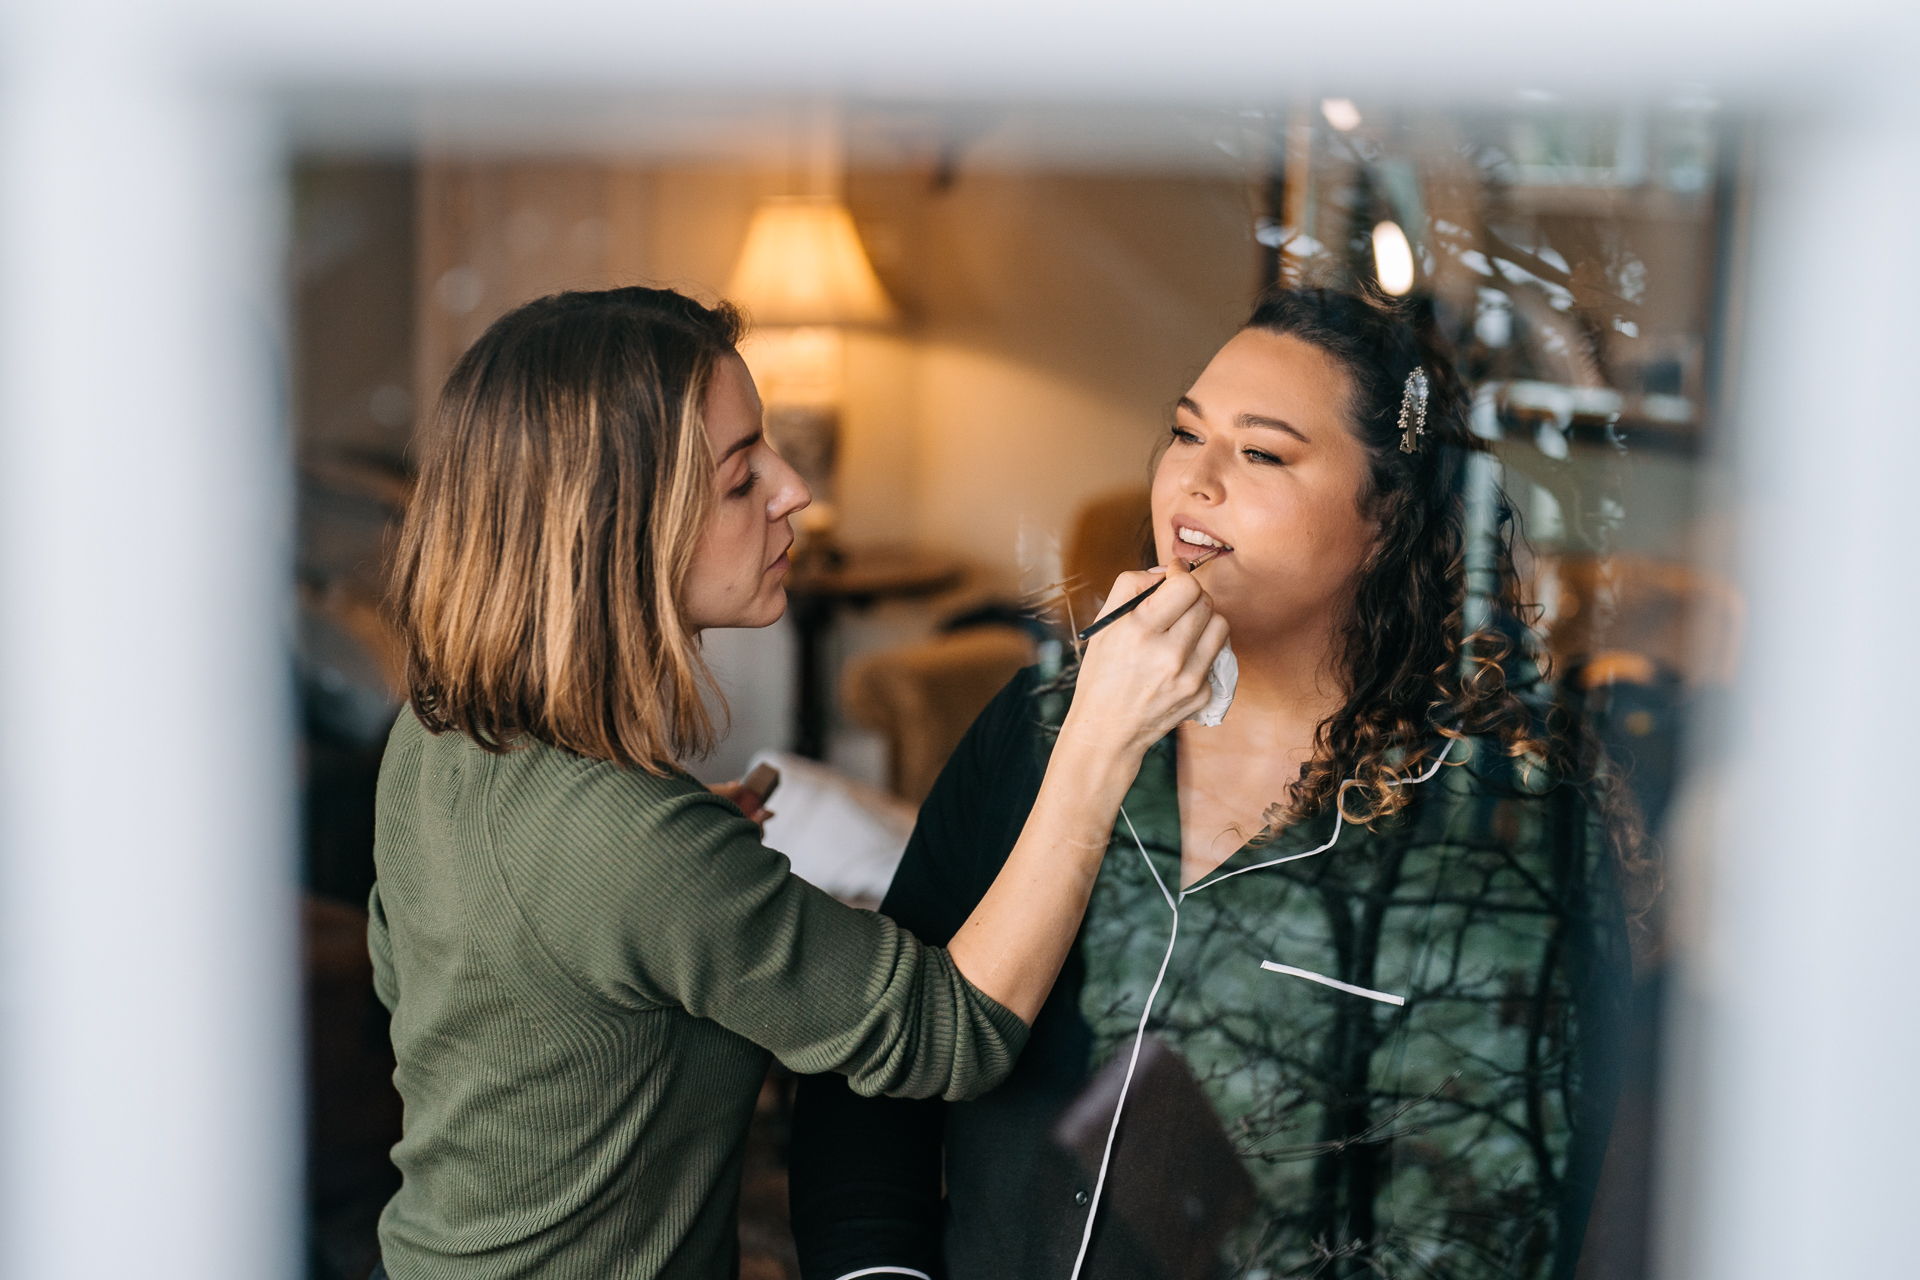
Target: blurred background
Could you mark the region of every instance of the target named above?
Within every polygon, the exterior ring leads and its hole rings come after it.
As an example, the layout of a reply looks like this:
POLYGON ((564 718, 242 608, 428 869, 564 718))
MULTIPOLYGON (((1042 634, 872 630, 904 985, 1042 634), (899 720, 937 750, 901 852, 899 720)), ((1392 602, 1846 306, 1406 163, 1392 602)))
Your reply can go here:
MULTIPOLYGON (((0 11, 0 880, 0 1276, 365 1277, 401 1114, 364 941, 378 759, 402 693, 402 660, 381 615, 386 544, 413 484, 412 436, 459 351, 513 305, 560 289, 648 283, 742 304, 771 434, 816 490, 781 624, 708 639, 731 729, 700 775, 718 781, 772 758, 786 777, 768 839, 830 892, 869 905, 884 888, 919 801, 977 709, 1022 665, 1057 660, 1062 636, 1137 557, 1149 462, 1173 403, 1269 282, 1372 283, 1429 310, 1455 344, 1492 457, 1472 477, 1482 517, 1504 491, 1522 519, 1543 647, 1630 774, 1663 860, 1663 887, 1636 963, 1630 1072, 1581 1276, 1709 1280, 1904 1273, 1919 1124, 1899 1103, 1915 1044, 1901 976, 1920 964, 1920 862, 1899 808, 1916 697, 1908 661, 1920 443, 1911 414, 1920 106, 1907 65, 1915 16, 1873 0, 1802 9, 1626 0, 1578 12, 1493 0, 1351 12, 1214 3, 1090 12, 1071 4, 716 4, 672 12, 578 0, 544 6, 95 0, 0 11)), ((789 1083, 775 1072, 764 1091, 743 1193, 742 1275, 791 1276, 783 1149, 789 1083)))

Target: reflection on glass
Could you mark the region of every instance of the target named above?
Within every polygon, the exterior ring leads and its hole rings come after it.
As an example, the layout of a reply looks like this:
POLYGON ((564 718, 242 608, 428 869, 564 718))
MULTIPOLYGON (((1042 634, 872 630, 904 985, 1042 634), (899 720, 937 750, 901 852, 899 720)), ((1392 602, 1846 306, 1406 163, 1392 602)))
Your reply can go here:
MULTIPOLYGON (((1438 110, 1327 96, 1228 111, 846 104, 823 144, 818 113, 763 105, 641 113, 617 155, 424 152, 403 162, 309 161, 296 184, 305 604, 341 657, 310 644, 310 889, 343 902, 365 894, 364 795, 395 680, 375 613, 379 537, 407 486, 406 434, 454 358, 494 317, 540 292, 648 280, 711 296, 726 292, 756 213, 803 194, 830 198, 901 324, 833 334, 834 448, 823 455, 847 552, 939 561, 938 586, 847 598, 805 636, 817 717, 806 745, 843 774, 930 809, 887 909, 933 941, 960 918, 1001 828, 1017 832, 1025 768, 1062 712, 1071 633, 1164 521, 1147 492, 1148 467, 1178 448, 1174 408, 1269 283, 1388 295, 1451 350, 1459 404, 1451 478, 1467 592, 1448 635, 1483 632, 1509 646, 1508 680, 1610 788, 1567 787, 1479 733, 1390 820, 1346 824, 1327 850, 1224 880, 1221 875, 1318 849, 1336 834, 1332 804, 1311 805, 1195 877, 1175 745, 1150 756, 1118 824, 1082 941, 1011 1085, 978 1103, 858 1102, 810 1080, 800 1092, 792 1177, 800 1255, 824 1276, 885 1264, 962 1275, 1071 1276, 1092 1221, 1083 1276, 1640 1276, 1661 962, 1657 859, 1686 725, 1729 681, 1740 637, 1741 599, 1710 565, 1721 530, 1695 494, 1714 415, 1731 147, 1718 107, 1700 96, 1606 113, 1533 92, 1504 109, 1438 110), (966 790, 934 781, 994 691, 1035 660, 1019 715, 1002 699, 958 756, 966 790), (326 709, 351 702, 371 727, 340 747, 326 709), (1030 593, 1066 581, 1071 613, 1035 619, 1030 593), (342 337, 377 321, 381 341, 362 350, 342 337)), ((701 770, 730 778, 760 749, 794 747, 795 642, 778 632, 716 635, 708 649, 733 705, 735 734, 701 770)), ((355 1148, 316 1172, 316 1238, 353 1239, 388 1188, 355 1148)), ((791 1266, 778 1209, 776 1141, 761 1138, 747 1173, 746 1268, 791 1266)), ((765 333, 744 351, 771 403, 794 384, 785 334, 765 333)), ((1293 778, 1292 760, 1245 819, 1252 837, 1293 778)), ((1414 734, 1382 758, 1397 764, 1436 744, 1414 734)))

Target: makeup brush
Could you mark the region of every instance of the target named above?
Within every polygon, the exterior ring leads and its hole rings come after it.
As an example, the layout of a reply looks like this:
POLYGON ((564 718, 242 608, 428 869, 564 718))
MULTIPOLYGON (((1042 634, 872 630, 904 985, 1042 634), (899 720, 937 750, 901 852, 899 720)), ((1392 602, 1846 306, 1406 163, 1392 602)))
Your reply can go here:
MULTIPOLYGON (((1165 583, 1163 578, 1078 633, 1077 640, 1084 643, 1114 621, 1134 610, 1165 583)), ((1220 548, 1211 548, 1193 560, 1189 566, 1189 572, 1195 571, 1222 553, 1220 548)))

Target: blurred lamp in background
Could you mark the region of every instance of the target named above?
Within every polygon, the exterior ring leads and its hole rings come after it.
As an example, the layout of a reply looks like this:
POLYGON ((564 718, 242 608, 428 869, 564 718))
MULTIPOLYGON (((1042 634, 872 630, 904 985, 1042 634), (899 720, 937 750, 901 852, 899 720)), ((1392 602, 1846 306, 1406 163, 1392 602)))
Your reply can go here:
POLYGON ((773 444, 809 483, 815 503, 796 519, 802 541, 796 560, 833 560, 833 481, 844 376, 844 327, 880 325, 895 319, 895 309, 873 270, 847 207, 830 197, 781 197, 764 202, 754 215, 728 289, 731 299, 745 308, 756 327, 751 359, 766 405, 766 427, 773 444))
POLYGON ((1349 132, 1356 128, 1363 122, 1363 118, 1357 107, 1349 98, 1326 98, 1321 101, 1322 114, 1333 128, 1342 132, 1349 132))
POLYGON ((1391 296, 1403 296, 1410 291, 1414 282, 1415 270, 1411 246, 1402 228, 1394 221, 1382 221, 1376 225, 1372 233, 1372 243, 1377 279, 1382 289, 1391 296))

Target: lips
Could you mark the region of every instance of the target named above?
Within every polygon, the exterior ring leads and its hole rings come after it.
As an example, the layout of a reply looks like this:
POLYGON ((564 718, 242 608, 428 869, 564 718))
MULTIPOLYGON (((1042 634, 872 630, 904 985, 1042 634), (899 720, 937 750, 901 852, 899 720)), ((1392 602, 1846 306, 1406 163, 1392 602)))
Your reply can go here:
POLYGON ((1174 539, 1172 551, 1184 560, 1192 560, 1204 555, 1230 555, 1234 548, 1215 533, 1196 522, 1181 516, 1172 522, 1174 539))

